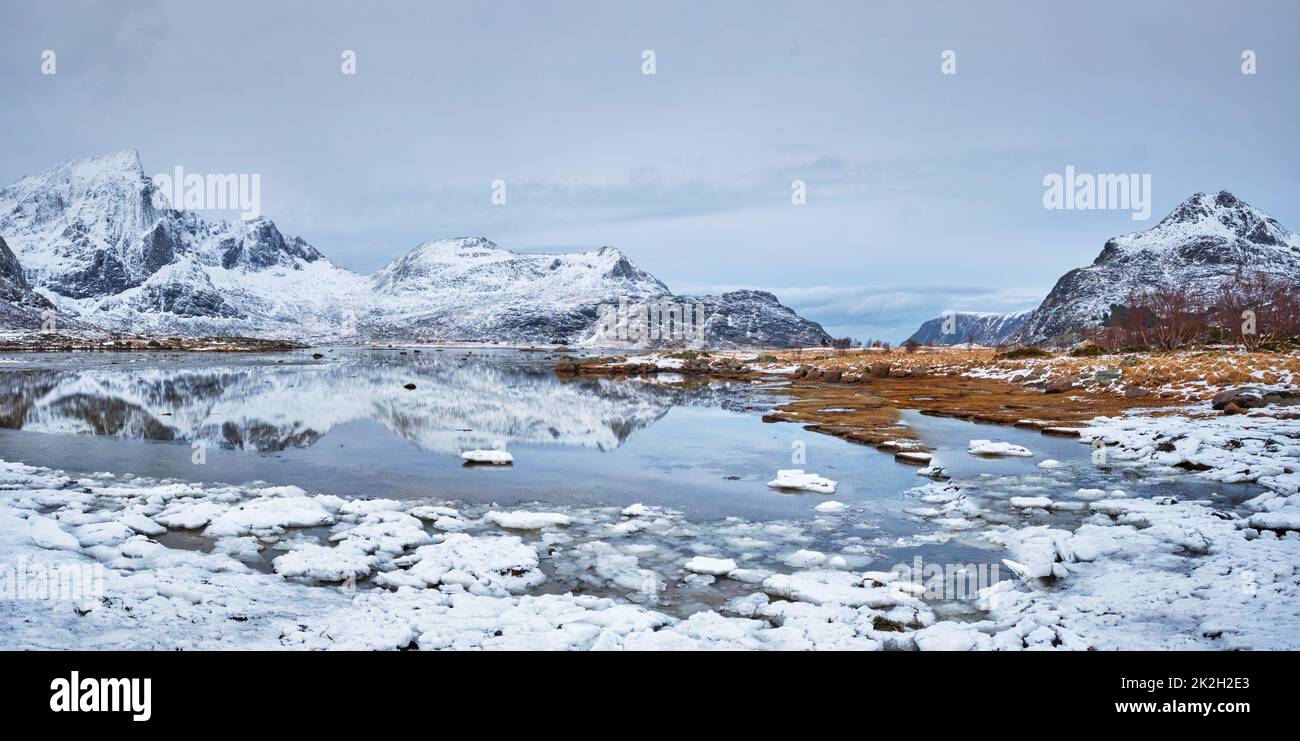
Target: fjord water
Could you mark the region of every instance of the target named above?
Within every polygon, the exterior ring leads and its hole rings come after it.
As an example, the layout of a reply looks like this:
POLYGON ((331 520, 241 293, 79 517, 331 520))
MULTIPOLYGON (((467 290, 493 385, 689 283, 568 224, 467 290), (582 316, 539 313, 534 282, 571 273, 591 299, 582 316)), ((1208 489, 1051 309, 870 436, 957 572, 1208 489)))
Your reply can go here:
MULTIPOLYGON (((882 567, 918 556, 935 562, 998 563, 1001 551, 976 538, 934 537, 934 526, 907 511, 924 505, 906 492, 926 481, 885 453, 785 423, 765 424, 760 415, 780 399, 779 380, 756 384, 661 377, 657 380, 558 377, 544 352, 426 347, 419 349, 331 349, 315 360, 309 351, 257 355, 112 353, 14 355, 0 358, 0 459, 88 474, 98 472, 230 484, 262 481, 347 497, 427 498, 526 509, 626 506, 637 502, 673 508, 700 523, 724 519, 813 521, 817 536, 809 547, 855 548, 882 567), (779 468, 803 467, 839 482, 835 496, 777 491, 765 486, 779 468), (504 446, 515 458, 513 466, 464 466, 463 450, 504 446), (844 517, 820 518, 814 506, 831 498, 851 506, 844 517), (802 448, 803 463, 791 459, 802 448)), ((968 495, 990 508, 985 519, 1073 526, 1083 513, 1010 512, 1005 501, 1014 494, 1066 495, 1076 487, 1125 488, 1130 496, 1175 495, 1214 498, 1221 489, 1249 495, 1252 487, 1217 487, 1180 476, 1147 478, 1125 469, 1093 465, 1080 442, 1009 427, 980 425, 905 413, 903 422, 913 426, 968 495), (981 436, 1023 445, 1036 452, 1033 458, 986 459, 966 454, 967 441, 981 436), (1036 467, 1048 457, 1069 467, 1049 472, 1036 467)))
POLYGON ((758 519, 810 516, 824 495, 779 493, 765 486, 779 468, 804 467, 841 482, 836 498, 847 501, 897 494, 919 482, 912 468, 895 464, 888 455, 785 424, 762 424, 759 413, 773 404, 772 387, 730 382, 656 383, 647 381, 558 377, 541 353, 485 349, 357 350, 339 348, 316 360, 307 352, 261 355, 82 354, 13 356, 0 369, 0 458, 84 472, 104 471, 209 482, 294 484, 313 492, 362 497, 429 497, 510 505, 528 502, 622 507, 636 502, 673 507, 696 519, 735 516, 758 519), (509 467, 463 466, 461 451, 502 446, 516 459, 509 467), (204 447, 204 464, 193 463, 196 443, 204 447), (791 463, 796 446, 802 446, 805 464, 791 463))

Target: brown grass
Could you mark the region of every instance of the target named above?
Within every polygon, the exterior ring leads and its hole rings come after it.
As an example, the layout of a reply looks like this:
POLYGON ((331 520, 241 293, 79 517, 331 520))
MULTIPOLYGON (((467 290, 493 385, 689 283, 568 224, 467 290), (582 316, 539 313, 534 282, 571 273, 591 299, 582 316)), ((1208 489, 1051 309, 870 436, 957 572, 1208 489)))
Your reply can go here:
MULTIPOLYGON (((1181 403, 1179 399, 1150 397, 1130 399, 1118 394, 1090 394, 1081 389, 1059 394, 1050 394, 1001 380, 948 375, 913 378, 867 378, 856 384, 795 380, 787 390, 796 399, 782 406, 764 419, 798 423, 811 430, 878 447, 894 441, 915 441, 913 429, 897 425, 901 409, 919 410, 924 414, 982 422, 1042 428, 1078 428, 1093 417, 1115 415, 1136 407, 1167 407, 1181 403), (844 408, 853 412, 826 412, 821 410, 844 408)), ((926 449, 912 442, 911 449, 926 449)))

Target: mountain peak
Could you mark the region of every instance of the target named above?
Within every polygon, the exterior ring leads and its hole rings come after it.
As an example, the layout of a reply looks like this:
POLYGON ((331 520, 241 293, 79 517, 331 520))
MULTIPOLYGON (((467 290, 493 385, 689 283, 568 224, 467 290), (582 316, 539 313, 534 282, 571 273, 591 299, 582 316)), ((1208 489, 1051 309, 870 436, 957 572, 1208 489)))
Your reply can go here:
POLYGON ((464 251, 495 250, 501 249, 495 243, 483 236, 462 236, 458 237, 439 239, 419 245, 408 254, 424 253, 431 254, 444 254, 459 253, 464 251))
POLYGON ((1218 211, 1229 210, 1255 210, 1228 190, 1222 190, 1213 195, 1202 192, 1196 192, 1183 201, 1164 218, 1160 223, 1194 222, 1215 215, 1218 211))
POLYGON ((131 148, 85 158, 69 160, 47 172, 47 175, 64 172, 74 178, 88 181, 125 177, 132 180, 145 177, 138 150, 131 148))
POLYGON ((1186 199, 1151 229, 1109 239, 1092 265, 1067 272, 1012 340, 1037 343, 1077 335, 1082 329, 1102 323, 1116 305, 1124 305, 1131 295, 1171 287, 1188 292, 1196 301, 1212 301, 1225 281, 1239 275, 1264 274, 1280 282, 1300 284, 1300 235, 1293 233, 1267 213, 1246 203, 1228 190, 1210 194, 1198 192, 1186 199))
POLYGON ((68 197, 98 190, 101 185, 112 184, 113 188, 124 187, 133 191, 149 187, 137 150, 125 149, 119 151, 83 158, 66 160, 60 164, 37 174, 27 176, 0 191, 13 198, 21 198, 25 193, 53 188, 64 191, 68 197))
POLYGON ((1109 241, 1099 260, 1106 260, 1122 254, 1130 254, 1137 251, 1168 251, 1191 241, 1208 240, 1223 242, 1244 242, 1288 248, 1300 246, 1300 237, 1286 229, 1267 213, 1250 205, 1226 189, 1213 194, 1197 192, 1183 201, 1153 227, 1145 231, 1123 235, 1109 241))

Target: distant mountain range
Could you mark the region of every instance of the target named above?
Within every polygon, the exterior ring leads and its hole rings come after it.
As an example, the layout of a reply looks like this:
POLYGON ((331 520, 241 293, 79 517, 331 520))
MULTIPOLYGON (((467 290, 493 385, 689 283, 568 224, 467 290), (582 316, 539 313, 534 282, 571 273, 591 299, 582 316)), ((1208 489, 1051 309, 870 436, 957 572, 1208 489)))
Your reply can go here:
POLYGON ((954 312, 925 322, 906 342, 914 342, 918 344, 945 345, 967 344, 980 345, 998 345, 1022 326, 1033 312, 1029 310, 1010 313, 954 312))
POLYGON ((1122 306, 1130 294, 1179 287, 1198 299, 1210 300, 1220 289, 1224 281, 1238 275, 1265 274, 1275 280, 1300 286, 1300 238, 1266 213, 1243 202, 1227 190, 1215 194, 1195 193, 1149 230, 1109 239, 1092 265, 1071 270, 1059 279, 1042 304, 1027 315, 964 315, 987 318, 980 322, 968 320, 979 339, 969 340, 960 328, 954 335, 934 334, 942 318, 925 322, 912 339, 933 344, 957 344, 970 341, 985 345, 1014 344, 1048 344, 1078 341, 1083 330, 1101 324, 1114 306, 1122 306))
POLYGON ((167 198, 144 173, 137 152, 131 150, 65 163, 39 175, 26 177, 0 191, 0 237, 6 239, 22 269, 7 263, 0 301, 0 321, 11 315, 28 326, 32 296, 53 304, 61 314, 107 329, 138 334, 237 335, 310 341, 493 341, 516 343, 670 345, 687 343, 599 334, 601 307, 626 302, 701 306, 698 328, 707 347, 814 346, 830 338, 819 324, 803 319, 765 291, 735 291, 716 296, 678 296, 612 246, 576 254, 526 254, 502 249, 480 236, 424 243, 371 276, 362 276, 335 265, 302 238, 286 236, 264 216, 242 222, 207 221, 193 211, 172 208, 167 198))

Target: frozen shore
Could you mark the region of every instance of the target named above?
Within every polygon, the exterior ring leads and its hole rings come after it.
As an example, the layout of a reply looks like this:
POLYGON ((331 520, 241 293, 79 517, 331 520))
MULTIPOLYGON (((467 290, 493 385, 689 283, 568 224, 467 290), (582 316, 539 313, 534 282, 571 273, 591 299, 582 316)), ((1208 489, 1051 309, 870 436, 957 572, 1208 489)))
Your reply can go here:
POLYGON ((1080 438, 1101 440, 1105 465, 1220 482, 1254 481, 1266 492, 1231 508, 1215 502, 1143 499, 1116 490, 1074 489, 1068 467, 1049 468, 1012 486, 975 489, 960 481, 928 484, 911 491, 936 537, 977 538, 1004 557, 1009 578, 980 590, 964 613, 926 600, 923 586, 883 564, 810 549, 813 530, 835 528, 855 516, 852 508, 819 508, 814 520, 797 522, 689 521, 673 511, 638 505, 623 508, 499 508, 425 500, 348 499, 282 486, 222 486, 104 474, 84 476, 0 462, 0 539, 9 580, 63 563, 102 567, 102 592, 69 599, 0 599, 0 648, 246 648, 783 649, 1300 648, 1300 421, 1258 411, 1250 415, 1131 417, 1096 421, 1080 438), (1072 526, 1041 522, 1046 514, 1076 516, 1072 526))

